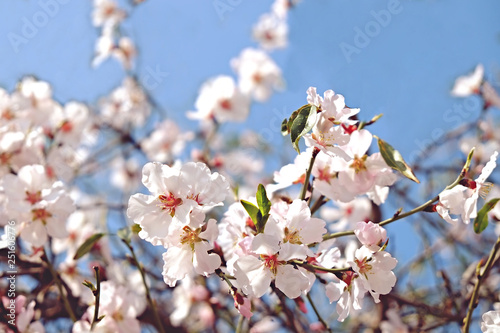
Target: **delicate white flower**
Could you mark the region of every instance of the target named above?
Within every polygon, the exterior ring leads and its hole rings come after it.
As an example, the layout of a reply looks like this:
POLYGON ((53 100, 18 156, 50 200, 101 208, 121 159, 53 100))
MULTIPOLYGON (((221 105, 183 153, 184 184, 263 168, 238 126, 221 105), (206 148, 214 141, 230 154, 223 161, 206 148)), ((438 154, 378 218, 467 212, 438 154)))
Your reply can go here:
POLYGON ((125 18, 126 14, 123 10, 119 8, 116 2, 112 0, 94 0, 94 9, 92 15, 92 19, 94 26, 98 27, 105 26, 113 26, 117 25, 125 18))
POLYGON ((469 96, 473 94, 477 94, 480 92, 480 88, 483 78, 484 72, 484 68, 482 64, 478 64, 475 69, 473 73, 466 76, 461 76, 456 79, 454 86, 451 92, 452 95, 458 97, 465 97, 469 96))
POLYGON ((496 333, 500 332, 500 311, 488 311, 482 315, 481 330, 484 333, 496 333))
POLYGON ((243 291, 248 295, 259 297, 263 296, 268 289, 272 280, 275 280, 275 285, 279 289, 288 297, 293 299, 298 297, 304 292, 308 291, 310 287, 310 282, 308 278, 302 271, 287 263, 288 260, 297 259, 305 260, 307 256, 307 248, 296 244, 286 243, 281 243, 278 235, 261 233, 254 237, 252 242, 251 249, 254 254, 243 256, 236 260, 235 265, 235 276, 243 291))
POLYGON ((130 126, 139 126, 143 125, 151 110, 147 95, 136 81, 130 77, 126 77, 123 81, 121 86, 112 91, 112 93, 107 97, 100 100, 101 113, 103 118, 106 122, 114 127, 121 129, 127 128, 130 126))
POLYGON ((192 210, 203 211, 209 209, 222 203, 229 191, 229 185, 223 176, 217 173, 212 174, 206 164, 190 162, 178 167, 171 167, 157 163, 148 163, 144 166, 142 182, 153 195, 137 194, 130 197, 127 215, 141 226, 140 237, 156 245, 161 244, 168 247, 167 236, 179 227, 188 225, 192 210), (176 225, 171 226, 172 222, 176 225))
MULTIPOLYGON (((136 319, 145 310, 144 303, 137 306, 136 299, 136 294, 124 286, 117 285, 113 282, 108 280, 100 283, 100 301, 99 314, 105 316, 96 325, 92 332, 140 333, 141 329, 139 320, 136 319)), ((91 305, 87 310, 86 316, 92 319, 95 305, 91 305)), ((87 325, 80 324, 83 328, 87 325)))
POLYGON ((111 184, 116 187, 127 193, 136 189, 140 184, 141 178, 141 174, 138 162, 132 158, 125 161, 121 156, 112 161, 112 167, 111 184))
POLYGON ((353 228, 358 221, 368 221, 372 215, 372 203, 367 197, 359 197, 354 200, 346 203, 340 202, 333 202, 338 208, 325 206, 320 211, 321 218, 327 222, 327 227, 331 232, 345 230, 348 228, 353 228))
POLYGON ((74 208, 73 202, 65 191, 60 182, 53 182, 48 179, 45 168, 41 165, 29 165, 20 169, 17 176, 10 174, 5 175, 3 179, 4 188, 7 199, 6 209, 10 212, 11 217, 16 219, 21 225, 20 237, 34 246, 39 247, 44 245, 50 236, 58 238, 62 238, 67 236, 67 231, 65 227, 66 218, 73 212, 74 208))
POLYGON ((285 48, 288 42, 288 26, 286 21, 273 13, 267 13, 262 15, 261 16, 256 25, 254 25, 252 32, 253 37, 260 45, 263 49, 267 50, 271 50, 285 48))
POLYGON ((397 264, 397 260, 391 256, 388 252, 382 251, 378 251, 374 253, 367 247, 363 246, 357 250, 356 249, 354 261, 349 263, 353 270, 358 274, 359 278, 365 289, 369 291, 376 303, 378 303, 380 294, 384 295, 389 293, 396 282, 396 276, 392 271, 397 264))
POLYGON ((440 215, 444 219, 448 222, 453 224, 461 220, 463 223, 468 224, 470 220, 477 216, 477 203, 479 196, 484 197, 487 195, 492 186, 492 184, 485 181, 496 167, 496 161, 498 154, 495 150, 488 163, 484 167, 481 173, 475 181, 469 180, 464 180, 463 182, 466 186, 460 184, 450 189, 445 190, 439 194, 439 202, 436 206, 436 210, 440 215), (449 215, 460 215, 460 218, 453 218, 449 215))
POLYGON ((151 135, 144 139, 141 143, 141 147, 150 160, 165 163, 173 160, 174 156, 181 154, 184 149, 186 142, 194 139, 194 133, 190 131, 182 131, 174 121, 167 119, 158 125, 151 135))
POLYGON ((82 137, 88 130, 90 113, 88 107, 84 104, 76 102, 69 102, 64 107, 61 113, 54 113, 52 121, 55 125, 54 141, 59 144, 68 145, 72 147, 77 147, 82 141, 82 137))
POLYGON ((375 153, 369 156, 366 153, 371 145, 372 135, 367 130, 363 130, 352 132, 349 144, 342 149, 353 159, 349 161, 339 160, 344 166, 343 171, 339 173, 339 179, 342 185, 349 191, 354 194, 359 195, 374 191, 376 186, 383 187, 392 185, 396 181, 397 177, 383 159, 380 153, 375 153))
POLYGON ((166 253, 163 254, 164 265, 162 274, 165 282, 171 287, 175 286, 177 281, 182 279, 194 269, 197 274, 207 276, 214 272, 221 264, 221 259, 216 253, 208 253, 213 247, 213 243, 218 235, 218 231, 215 219, 210 219, 205 225, 203 224, 204 214, 200 213, 197 217, 192 216, 189 224, 180 229, 175 230, 169 237, 169 243, 171 244, 166 253))
POLYGON ((231 60, 231 65, 233 69, 237 74, 239 79, 238 84, 242 93, 250 95, 256 100, 263 103, 269 99, 274 89, 278 88, 282 82, 282 78, 281 71, 274 61, 264 52, 258 49, 246 48, 240 53, 239 57, 231 60))
POLYGON ((311 212, 305 200, 295 199, 289 206, 285 219, 278 219, 276 223, 272 223, 276 220, 272 219, 266 223, 266 228, 277 228, 276 233, 281 235, 283 243, 287 243, 288 242, 292 244, 305 245, 322 242, 322 236, 326 233, 325 222, 318 218, 311 217, 311 212))
POLYGON ((266 192, 271 193, 286 188, 295 184, 301 184, 304 182, 306 173, 311 157, 312 151, 312 147, 301 153, 295 157, 294 163, 283 166, 278 172, 274 171, 274 182, 277 184, 271 184, 266 186, 266 192))
POLYGON ((325 288, 326 295, 329 299, 330 303, 337 301, 336 310, 339 316, 337 320, 342 323, 352 311, 361 310, 361 301, 364 297, 364 295, 367 291, 356 274, 352 271, 343 272, 343 278, 337 282, 329 282, 325 288))
POLYGON ((112 56, 119 60, 123 66, 126 70, 130 70, 133 66, 133 59, 137 56, 137 51, 133 41, 129 37, 123 36, 118 41, 117 47, 114 48, 112 52, 112 56))
POLYGON ((243 94, 236 85, 232 77, 220 75, 204 83, 201 88, 197 99, 195 103, 196 112, 187 112, 188 118, 192 119, 205 120, 214 119, 219 122, 239 122, 243 121, 247 118, 249 111, 249 97, 243 94))

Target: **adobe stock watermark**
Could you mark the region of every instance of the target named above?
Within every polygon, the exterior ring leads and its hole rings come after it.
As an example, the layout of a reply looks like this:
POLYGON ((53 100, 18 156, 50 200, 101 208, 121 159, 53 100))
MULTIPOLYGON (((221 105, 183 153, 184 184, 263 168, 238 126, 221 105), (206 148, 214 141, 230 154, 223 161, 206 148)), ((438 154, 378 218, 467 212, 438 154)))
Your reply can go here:
POLYGON ((371 10, 370 15, 374 18, 364 25, 363 29, 357 26, 353 28, 355 34, 353 40, 354 45, 344 42, 340 43, 339 46, 348 64, 351 63, 353 54, 360 54, 362 49, 367 48, 371 41, 381 33, 382 29, 388 26, 391 22, 394 15, 400 14, 403 10, 403 8, 399 0, 389 0, 387 4, 387 9, 382 9, 378 11, 371 10))
MULTIPOLYGON (((443 114, 442 118, 446 123, 450 123, 452 128, 456 128, 463 123, 473 115, 475 111, 479 110, 483 106, 478 98, 465 98, 462 103, 455 103, 452 108, 447 109, 443 114)), ((414 164, 419 159, 425 156, 429 148, 438 143, 442 139, 443 139, 446 133, 444 129, 439 127, 432 130, 430 139, 416 140, 414 142, 417 147, 408 157, 408 164, 414 164)))
POLYGON ((141 74, 139 78, 139 81, 142 87, 149 91, 156 89, 164 80, 170 73, 162 71, 159 65, 156 65, 154 69, 148 65, 145 69, 145 73, 141 74))
POLYGON ((231 12, 244 1, 242 0, 213 0, 211 4, 222 22, 225 18, 225 14, 228 12, 231 12))
POLYGON ((16 318, 16 283, 17 277, 16 254, 16 222, 12 220, 5 225, 5 234, 6 238, 5 242, 7 246, 7 264, 8 268, 6 272, 8 286, 7 289, 7 295, 9 302, 6 307, 8 320, 8 324, 15 326, 16 318))
POLYGON ((70 0, 38 0, 37 5, 41 8, 30 17, 24 16, 21 19, 22 24, 20 33, 10 32, 7 34, 7 38, 10 42, 11 46, 15 53, 19 53, 21 45, 27 44, 32 39, 36 37, 40 29, 44 28, 49 23, 50 19, 55 17, 59 13, 61 5, 67 4, 70 0))

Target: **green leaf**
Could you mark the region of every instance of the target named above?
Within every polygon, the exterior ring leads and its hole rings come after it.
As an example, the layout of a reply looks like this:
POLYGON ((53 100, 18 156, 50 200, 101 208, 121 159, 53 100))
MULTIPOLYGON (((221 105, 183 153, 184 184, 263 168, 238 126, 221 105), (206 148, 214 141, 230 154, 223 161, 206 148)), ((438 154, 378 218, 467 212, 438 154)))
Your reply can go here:
POLYGON ((312 129, 316 122, 317 109, 315 105, 307 104, 298 109, 292 116, 296 113, 295 117, 292 121, 291 126, 289 121, 289 126, 291 136, 291 140, 294 148, 300 154, 300 150, 298 145, 301 137, 307 133, 312 129))
POLYGON ((257 207, 253 204, 252 203, 245 200, 240 200, 241 203, 247 212, 254 223, 254 225, 257 225, 258 223, 258 219, 257 217, 260 212, 258 207, 257 207))
POLYGON ((131 231, 135 234, 137 235, 142 229, 140 225, 138 224, 133 224, 131 227, 131 231))
POLYGON ((395 150, 392 146, 378 137, 374 136, 378 141, 378 144, 380 152, 385 161, 389 166, 402 174, 409 179, 417 183, 421 183, 417 178, 408 164, 404 160, 402 156, 399 151, 395 150))
POLYGON ((262 233, 264 232, 265 226, 269 217, 269 214, 267 214, 263 215, 260 210, 257 213, 257 223, 255 223, 255 228, 256 226, 257 233, 262 233))
POLYGON ((269 199, 267 198, 267 194, 265 188, 262 184, 258 184, 258 189, 256 195, 257 202, 259 207, 259 209, 263 217, 269 213, 271 207, 271 203, 269 199))
POLYGON ((499 200, 500 202, 500 198, 496 198, 487 202, 480 210, 477 214, 477 216, 475 219, 473 224, 475 233, 479 234, 480 233, 487 227, 488 223, 488 214, 496 205, 499 200))
POLYGON ((92 291, 95 291, 96 289, 92 282, 91 282, 87 280, 83 280, 85 281, 81 283, 92 291))
POLYGON ((97 233, 88 238, 78 249, 76 252, 75 257, 74 255, 73 260, 77 260, 90 251, 96 242, 106 234, 104 233, 97 233))
POLYGON ((285 118, 282 123, 281 126, 281 133, 284 137, 285 136, 289 134, 288 122, 288 120, 289 119, 285 118))

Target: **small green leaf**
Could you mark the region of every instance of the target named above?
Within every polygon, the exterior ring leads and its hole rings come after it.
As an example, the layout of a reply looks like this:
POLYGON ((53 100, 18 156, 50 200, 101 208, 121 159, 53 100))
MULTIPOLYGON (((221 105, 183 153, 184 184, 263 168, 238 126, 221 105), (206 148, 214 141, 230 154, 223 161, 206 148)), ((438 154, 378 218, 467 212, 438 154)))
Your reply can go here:
POLYGON ((104 233, 97 233, 88 238, 78 249, 76 252, 75 257, 74 255, 73 260, 77 260, 90 251, 96 242, 106 234, 104 233))
POLYGON ((281 133, 284 137, 285 136, 289 134, 288 122, 288 120, 289 119, 285 118, 282 123, 281 126, 281 133))
POLYGON ((271 203, 269 199, 267 198, 267 194, 265 188, 262 184, 258 184, 258 189, 256 195, 257 202, 259 207, 259 209, 263 217, 269 213, 271 207, 271 203))
POLYGON ((379 149, 381 154, 388 166, 399 172, 409 179, 417 183, 421 183, 417 178, 408 164, 404 160, 402 156, 399 151, 395 150, 392 146, 378 137, 374 136, 378 141, 379 149))
POLYGON ((316 122, 317 109, 316 106, 310 104, 306 104, 293 113, 297 113, 290 126, 290 120, 288 126, 290 130, 291 138, 292 143, 295 150, 300 154, 300 150, 298 145, 301 137, 307 133, 312 129, 316 122))
POLYGON ((240 200, 241 203, 247 212, 254 223, 254 225, 257 225, 258 223, 258 219, 257 217, 260 212, 258 207, 257 207, 253 204, 252 203, 245 200, 240 200))
POLYGON ((139 224, 135 224, 131 226, 131 230, 133 233, 137 235, 142 229, 140 225, 139 224))
POLYGON ((257 214, 257 223, 255 223, 255 225, 257 233, 263 233, 265 228, 265 226, 269 217, 269 214, 262 215, 261 211, 258 211, 257 214))
POLYGON ((473 224, 475 233, 479 234, 480 233, 487 227, 488 223, 488 214, 496 205, 499 200, 500 202, 500 198, 496 198, 487 202, 480 210, 477 214, 477 216, 475 219, 473 224))
POLYGON ((93 283, 87 280, 83 280, 85 281, 81 283, 92 291, 95 291, 96 289, 94 285, 92 284, 93 283))

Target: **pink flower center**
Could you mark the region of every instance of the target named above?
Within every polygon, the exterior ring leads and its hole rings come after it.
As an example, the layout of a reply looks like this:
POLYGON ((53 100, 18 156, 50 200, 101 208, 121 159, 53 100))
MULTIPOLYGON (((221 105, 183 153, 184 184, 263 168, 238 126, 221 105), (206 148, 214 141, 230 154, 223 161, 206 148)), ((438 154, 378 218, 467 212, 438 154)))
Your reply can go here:
POLYGON ((232 109, 232 105, 230 100, 226 99, 222 100, 221 100, 219 104, 221 108, 227 111, 230 111, 232 109))
POLYGON ((336 177, 336 173, 331 173, 329 172, 329 168, 328 166, 324 168, 319 170, 319 174, 317 178, 320 180, 325 181, 330 184, 331 179, 336 177))
POLYGON ((358 265, 359 269, 359 273, 365 275, 370 271, 371 271, 372 267, 368 262, 367 258, 365 258, 362 260, 355 259, 355 263, 358 265))
POLYGON ((302 244, 300 236, 298 230, 291 230, 287 227, 285 227, 284 231, 285 235, 284 240, 285 244, 287 242, 294 244, 302 244))
POLYGON ((199 237, 200 231, 201 233, 201 228, 193 229, 195 230, 192 229, 188 226, 184 226, 182 230, 184 232, 180 239, 180 243, 183 244, 189 244, 194 251, 194 247, 195 243, 201 242, 203 240, 199 237))
POLYGON ((356 276, 355 272, 351 271, 347 271, 342 273, 342 281, 343 281, 349 286, 351 285, 352 281, 356 276))
POLYGON ((52 214, 43 208, 37 208, 39 209, 34 209, 32 210, 33 218, 34 222, 36 220, 40 220, 45 223, 48 218, 52 217, 52 214))
POLYGON ((277 258, 277 254, 276 254, 268 256, 269 255, 261 255, 261 257, 264 261, 264 266, 270 269, 273 274, 276 275, 277 271, 278 265, 283 263, 284 262, 280 262, 277 258))
POLYGON ((73 124, 69 121, 65 120, 67 121, 64 121, 60 128, 61 131, 65 133, 68 133, 72 131, 73 129, 73 124))
POLYGON ((364 155, 364 156, 360 158, 356 155, 355 156, 352 163, 351 163, 350 167, 354 169, 356 174, 362 171, 366 171, 367 169, 365 164, 366 158, 367 160, 367 155, 364 155))
POLYGON ((25 200, 29 202, 32 205, 42 200, 41 193, 41 191, 34 192, 30 192, 26 191, 26 195, 25 200))
POLYGON ((167 210, 173 218, 174 214, 175 216, 175 211, 177 207, 183 204, 183 203, 182 199, 178 198, 176 198, 173 194, 169 192, 167 195, 160 195, 159 194, 158 199, 160 202, 160 206, 162 210, 167 210))

